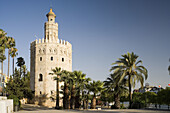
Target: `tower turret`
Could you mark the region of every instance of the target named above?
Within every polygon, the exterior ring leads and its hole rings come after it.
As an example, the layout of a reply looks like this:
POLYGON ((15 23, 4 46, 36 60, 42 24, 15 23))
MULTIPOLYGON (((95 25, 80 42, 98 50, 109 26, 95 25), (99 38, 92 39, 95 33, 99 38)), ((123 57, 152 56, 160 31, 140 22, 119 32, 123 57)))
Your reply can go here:
POLYGON ((55 14, 52 10, 52 8, 51 8, 49 13, 45 16, 47 16, 47 22, 45 24, 45 33, 44 31, 45 35, 44 39, 45 37, 45 40, 49 40, 53 41, 58 39, 58 23, 55 22, 56 15, 55 14))
POLYGON ((49 21, 51 21, 55 22, 55 20, 56 16, 54 12, 52 12, 52 8, 51 8, 49 13, 46 15, 48 20, 49 21))

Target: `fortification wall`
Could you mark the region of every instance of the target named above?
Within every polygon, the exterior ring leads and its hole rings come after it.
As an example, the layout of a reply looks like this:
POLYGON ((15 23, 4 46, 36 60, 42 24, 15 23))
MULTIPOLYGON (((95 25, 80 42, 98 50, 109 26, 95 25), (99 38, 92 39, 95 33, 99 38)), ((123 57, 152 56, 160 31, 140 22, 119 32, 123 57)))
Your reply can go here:
POLYGON ((67 41, 60 39, 61 40, 57 39, 58 40, 52 40, 48 39, 50 40, 46 40, 43 38, 41 39, 36 40, 38 39, 34 40, 36 41, 31 42, 31 46, 35 46, 36 44, 40 44, 47 43, 45 44, 50 43, 55 43, 67 46, 72 47, 72 45, 67 41))

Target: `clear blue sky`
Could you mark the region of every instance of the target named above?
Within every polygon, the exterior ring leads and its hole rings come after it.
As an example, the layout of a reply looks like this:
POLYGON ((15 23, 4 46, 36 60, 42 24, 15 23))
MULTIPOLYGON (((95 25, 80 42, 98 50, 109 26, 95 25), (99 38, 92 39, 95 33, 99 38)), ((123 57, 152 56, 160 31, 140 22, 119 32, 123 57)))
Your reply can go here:
MULTIPOLYGON (((104 80, 110 75, 109 69, 111 68, 111 64, 124 54, 128 52, 135 52, 143 62, 143 65, 149 70, 149 77, 147 81, 150 85, 156 86, 161 85, 164 87, 170 82, 170 76, 167 69, 170 63, 169 61, 170 55, 170 1, 166 0, 96 0, 22 0, 0 0, 0 28, 7 32, 9 36, 15 37, 19 53, 18 57, 24 57, 28 68, 30 71, 30 43, 36 39, 35 35, 39 38, 44 38, 44 24, 47 20, 46 15, 49 11, 51 2, 52 4, 52 8, 56 15, 56 20, 59 25, 59 38, 69 41, 73 47, 73 70, 81 70, 94 80, 104 80)), ((7 68, 7 59, 4 67, 7 68)))

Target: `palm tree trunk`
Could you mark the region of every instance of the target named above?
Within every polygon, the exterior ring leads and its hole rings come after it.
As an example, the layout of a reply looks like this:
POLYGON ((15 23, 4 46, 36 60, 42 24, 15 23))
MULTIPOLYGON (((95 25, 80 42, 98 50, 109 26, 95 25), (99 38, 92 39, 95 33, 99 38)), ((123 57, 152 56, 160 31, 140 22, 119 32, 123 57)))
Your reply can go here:
POLYGON ((2 72, 1 77, 3 74, 3 60, 1 63, 1 74, 2 72))
MULTIPOLYGON (((1 75, 0 78, 2 82, 3 79, 3 62, 1 62, 1 75)), ((3 86, 2 88, 2 97, 3 95, 3 86)))
POLYGON ((20 78, 21 76, 21 65, 20 67, 20 78))
POLYGON ((95 109, 96 107, 96 95, 94 93, 91 106, 91 109, 95 109))
POLYGON ((85 109, 88 109, 89 102, 88 98, 84 101, 86 101, 86 104, 85 109))
POLYGON ((88 98, 89 92, 90 91, 88 91, 86 99, 86 109, 88 109, 89 101, 89 96, 88 98))
POLYGON ((71 107, 71 97, 72 96, 68 95, 68 109, 72 108, 71 107))
POLYGON ((83 104, 83 109, 86 109, 85 105, 86 106, 85 96, 84 95, 84 91, 82 91, 83 104))
POLYGON ((13 59, 13 77, 14 75, 14 57, 13 59))
POLYGON ((129 84, 129 106, 130 110, 132 107, 132 99, 131 90, 131 86, 130 79, 131 81, 131 76, 129 74, 128 86, 129 84))
POLYGON ((63 108, 66 109, 66 82, 64 80, 64 91, 63 104, 63 108))
POLYGON ((8 50, 8 66, 7 77, 9 77, 9 71, 10 65, 9 67, 10 63, 10 52, 9 54, 10 50, 9 48, 8 50))
MULTIPOLYGON (((114 93, 115 104, 114 105, 115 109, 120 109, 120 98, 119 93, 115 94, 114 93)), ((119 88, 117 84, 115 88, 116 93, 119 89, 117 88, 119 88)))
POLYGON ((78 108, 79 110, 80 106, 80 89, 78 89, 75 100, 76 100, 75 103, 75 108, 78 108))
POLYGON ((57 78, 56 85, 57 83, 56 91, 57 95, 56 93, 56 109, 59 109, 59 79, 57 74, 57 78))
POLYGON ((71 104, 70 102, 71 109, 75 109, 75 85, 72 86, 71 95, 71 104))
POLYGON ((115 95, 115 104, 114 105, 115 109, 120 109, 120 99, 119 94, 115 94, 114 97, 115 95))
POLYGON ((66 99, 66 104, 65 102, 66 106, 65 105, 66 109, 69 109, 69 97, 68 92, 69 92, 68 88, 68 84, 66 82, 65 94, 66 96, 65 101, 66 99))
POLYGON ((69 107, 69 102, 68 104, 69 100, 68 89, 68 85, 65 81, 64 86, 64 94, 63 103, 63 107, 64 109, 68 109, 69 107))

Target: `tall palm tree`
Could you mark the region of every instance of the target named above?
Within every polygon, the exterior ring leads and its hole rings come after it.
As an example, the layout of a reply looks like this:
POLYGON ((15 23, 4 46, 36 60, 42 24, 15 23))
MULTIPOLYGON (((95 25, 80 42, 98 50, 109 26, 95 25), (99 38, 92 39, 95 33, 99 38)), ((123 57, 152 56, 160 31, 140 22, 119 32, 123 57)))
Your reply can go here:
POLYGON ((122 55, 123 58, 119 58, 116 62, 112 64, 114 66, 109 70, 111 71, 115 71, 113 72, 117 75, 114 77, 120 76, 119 83, 121 83, 123 79, 127 79, 128 80, 129 94, 129 108, 131 108, 132 102, 132 98, 131 91, 132 85, 135 86, 136 81, 141 83, 141 87, 143 87, 144 79, 145 76, 145 81, 147 79, 148 75, 147 69, 143 66, 138 64, 142 63, 142 61, 141 60, 137 61, 138 56, 132 52, 132 53, 127 52, 129 53, 122 55))
POLYGON ((56 89, 56 109, 59 109, 59 77, 60 77, 62 73, 61 72, 61 68, 59 67, 54 68, 56 69, 52 69, 52 72, 54 73, 49 73, 50 75, 54 75, 58 76, 53 79, 56 80, 56 86, 57 84, 56 89))
POLYGON ((1 29, 0 30, 0 48, 3 47, 5 47, 6 41, 6 37, 7 33, 1 29))
POLYGON ((62 73, 60 80, 63 81, 64 81, 64 91, 63 104, 64 109, 69 109, 69 80, 71 79, 70 76, 70 72, 65 70, 63 70, 62 73))
POLYGON ((94 81, 90 83, 90 87, 89 87, 91 92, 93 92, 93 96, 92 101, 91 108, 94 109, 96 108, 96 95, 103 90, 103 87, 104 83, 98 80, 99 81, 94 81))
POLYGON ((80 86, 82 94, 83 105, 83 109, 87 109, 88 105, 88 87, 89 83, 91 80, 91 78, 85 78, 85 80, 83 80, 80 86), (87 94, 86 95, 86 93, 87 93, 87 94))
POLYGON ((15 42, 14 38, 10 37, 6 37, 7 39, 6 47, 8 50, 8 68, 7 75, 9 78, 9 74, 10 62, 10 54, 11 48, 15 47, 15 42))
POLYGON ((75 99, 76 89, 75 91, 76 86, 74 85, 76 85, 76 81, 77 77, 73 71, 70 76, 71 77, 70 81, 71 89, 71 93, 70 106, 71 109, 75 109, 75 99))
POLYGON ((6 42, 6 37, 7 33, 1 29, 0 30, 0 55, 1 69, 1 74, 3 74, 3 62, 6 58, 5 53, 6 44, 7 40, 6 42))
POLYGON ((104 85, 107 90, 107 92, 115 94, 114 95, 114 101, 115 99, 114 107, 115 109, 119 109, 120 107, 120 98, 121 94, 124 94, 122 93, 127 92, 127 87, 126 89, 127 84, 127 80, 126 79, 122 79, 124 80, 120 83, 119 82, 120 76, 117 76, 117 78, 115 78, 115 74, 113 73, 114 74, 110 74, 110 78, 109 76, 105 82, 104 80, 104 85))
POLYGON ((13 59, 13 64, 12 65, 13 69, 12 67, 13 73, 14 76, 14 67, 15 69, 14 64, 14 58, 18 55, 17 51, 19 51, 15 48, 11 48, 10 50, 10 54, 13 59))
POLYGON ((17 66, 21 67, 20 68, 20 78, 21 76, 21 68, 25 63, 24 58, 20 57, 18 58, 17 59, 17 63, 16 61, 17 66))
POLYGON ((81 89, 84 84, 83 83, 84 79, 85 81, 85 77, 86 75, 81 72, 83 71, 74 71, 73 73, 75 74, 76 78, 76 89, 77 91, 75 99, 76 99, 75 105, 76 106, 74 107, 79 109, 81 104, 80 95, 81 89))

